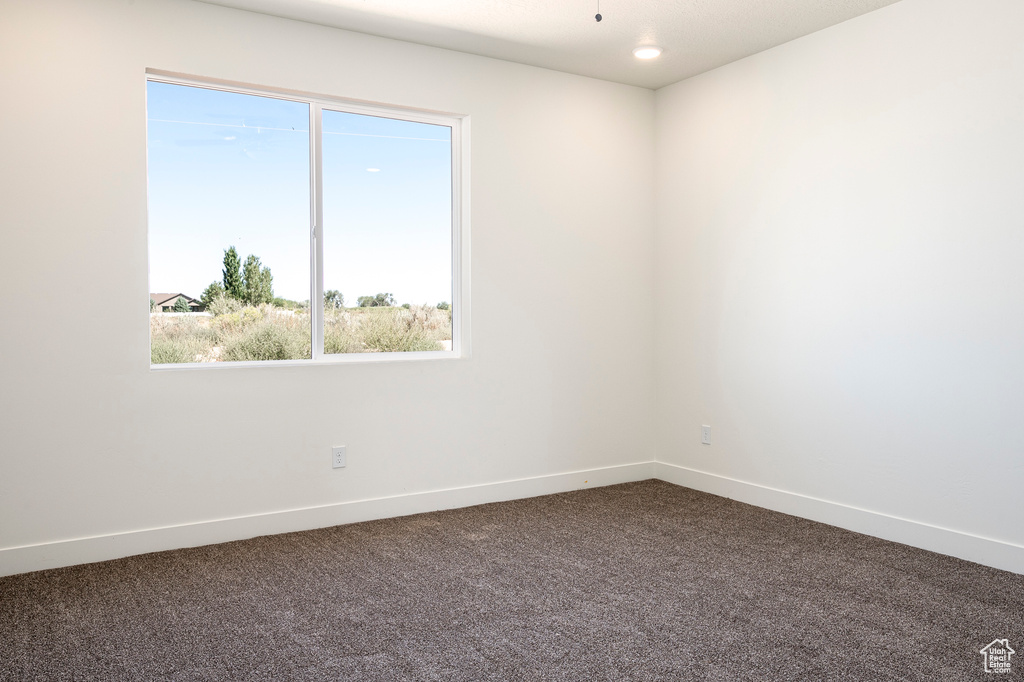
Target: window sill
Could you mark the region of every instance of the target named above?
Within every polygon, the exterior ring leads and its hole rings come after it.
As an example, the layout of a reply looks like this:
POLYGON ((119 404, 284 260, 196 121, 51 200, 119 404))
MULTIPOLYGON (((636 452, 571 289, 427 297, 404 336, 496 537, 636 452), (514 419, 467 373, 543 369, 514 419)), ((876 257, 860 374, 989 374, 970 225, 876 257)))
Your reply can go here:
POLYGON ((423 361, 452 360, 468 357, 455 351, 427 351, 423 352, 355 353, 341 355, 327 356, 316 360, 310 359, 266 361, 213 362, 182 363, 150 365, 150 371, 160 371, 224 369, 276 367, 291 367, 358 364, 423 361))

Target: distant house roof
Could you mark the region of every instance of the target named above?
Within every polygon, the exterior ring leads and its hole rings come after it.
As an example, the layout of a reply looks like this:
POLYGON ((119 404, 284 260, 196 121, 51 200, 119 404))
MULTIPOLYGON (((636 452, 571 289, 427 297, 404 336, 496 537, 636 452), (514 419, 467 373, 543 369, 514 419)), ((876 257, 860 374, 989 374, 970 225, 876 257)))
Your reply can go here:
POLYGON ((178 298, 184 298, 190 306, 196 306, 201 305, 199 301, 182 293, 151 293, 150 297, 156 306, 172 306, 178 298))

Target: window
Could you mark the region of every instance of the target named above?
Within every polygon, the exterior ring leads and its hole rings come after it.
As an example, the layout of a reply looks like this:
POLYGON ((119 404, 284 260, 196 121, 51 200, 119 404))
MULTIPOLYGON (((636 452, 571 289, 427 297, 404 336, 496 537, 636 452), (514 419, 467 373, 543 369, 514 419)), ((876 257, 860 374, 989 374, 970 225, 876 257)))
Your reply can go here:
POLYGON ((218 85, 152 75, 147 80, 151 366, 221 366, 240 363, 279 363, 455 357, 465 353, 463 257, 466 207, 462 179, 465 118, 218 85))

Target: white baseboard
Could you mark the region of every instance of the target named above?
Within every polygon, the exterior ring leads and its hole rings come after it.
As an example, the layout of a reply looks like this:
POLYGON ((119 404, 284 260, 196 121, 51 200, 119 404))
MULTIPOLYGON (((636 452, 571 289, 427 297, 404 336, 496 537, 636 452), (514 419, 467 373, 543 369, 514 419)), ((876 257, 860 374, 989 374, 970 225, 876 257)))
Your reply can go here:
POLYGON ((655 477, 668 482, 753 505, 820 522, 868 535, 960 558, 999 569, 1024 574, 1024 546, 953 530, 777 489, 662 462, 654 462, 655 477))
POLYGON ((313 529, 351 523, 537 496, 649 479, 654 476, 654 462, 638 463, 469 486, 354 501, 148 529, 0 549, 0 576, 114 559, 139 554, 239 540, 259 536, 313 529))
POLYGON ((1024 547, 1014 544, 819 499, 662 462, 643 462, 470 486, 369 499, 149 529, 0 549, 0 576, 114 559, 138 554, 233 541, 247 538, 489 503, 655 478, 682 486, 877 537, 952 556, 1024 575, 1024 547))

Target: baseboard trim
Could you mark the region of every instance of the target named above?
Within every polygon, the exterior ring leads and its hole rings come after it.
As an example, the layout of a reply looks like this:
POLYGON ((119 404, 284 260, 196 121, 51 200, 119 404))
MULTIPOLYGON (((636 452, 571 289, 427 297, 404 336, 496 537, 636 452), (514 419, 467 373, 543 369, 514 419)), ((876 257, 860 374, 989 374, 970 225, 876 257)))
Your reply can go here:
POLYGON ((876 537, 956 557, 1003 570, 1024 574, 1024 546, 859 508, 663 462, 654 462, 655 477, 664 481, 764 508, 820 522, 876 537))
POLYGON ((240 540, 258 536, 314 529, 358 522, 537 496, 654 478, 654 461, 622 465, 591 469, 476 485, 436 490, 250 515, 0 549, 0 576, 115 559, 133 555, 240 540))
POLYGON ((893 516, 663 462, 650 461, 490 483, 271 512, 0 549, 0 576, 115 559, 140 554, 233 541, 255 537, 490 503, 656 478, 667 482, 865 534, 956 557, 1024 575, 1024 546, 893 516))

